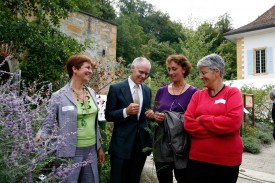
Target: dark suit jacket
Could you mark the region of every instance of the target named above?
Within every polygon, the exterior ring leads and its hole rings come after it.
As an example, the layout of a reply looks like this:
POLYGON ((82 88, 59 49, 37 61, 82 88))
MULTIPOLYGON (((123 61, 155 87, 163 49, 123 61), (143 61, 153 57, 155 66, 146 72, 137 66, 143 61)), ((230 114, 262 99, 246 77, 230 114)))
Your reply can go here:
MULTIPOLYGON (((140 115, 139 120, 137 119, 137 115, 131 115, 124 119, 123 114, 123 109, 127 107, 131 103, 133 103, 133 100, 129 84, 127 79, 123 81, 112 85, 111 84, 107 97, 105 116, 106 120, 110 122, 114 122, 114 126, 111 140, 109 148, 109 155, 114 155, 120 158, 127 159, 131 158, 132 151, 135 144, 135 139, 137 132, 143 147, 151 147, 152 142, 149 133, 144 129, 148 128, 148 122, 144 114, 147 108, 149 108, 151 104, 151 100, 152 96, 151 89, 144 84, 142 84, 143 99, 143 103, 142 108, 140 115)), ((152 152, 148 152, 146 154, 148 155, 152 152)))

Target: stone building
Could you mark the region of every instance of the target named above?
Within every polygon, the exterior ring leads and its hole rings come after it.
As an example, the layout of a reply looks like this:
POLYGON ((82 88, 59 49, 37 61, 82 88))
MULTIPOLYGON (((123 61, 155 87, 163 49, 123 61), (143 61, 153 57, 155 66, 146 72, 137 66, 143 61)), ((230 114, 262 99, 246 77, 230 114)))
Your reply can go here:
POLYGON ((85 51, 96 60, 98 60, 104 57, 109 60, 116 59, 116 52, 117 30, 117 25, 111 22, 94 16, 85 12, 81 11, 79 12, 71 13, 67 19, 61 20, 61 26, 60 28, 62 32, 78 40, 78 42, 82 43, 89 42, 89 48, 85 51))
MULTIPOLYGON (((61 20, 61 24, 60 28, 61 32, 62 32, 76 39, 80 43, 88 43, 88 47, 86 51, 86 54, 93 58, 96 62, 104 60, 107 61, 116 59, 116 53, 117 31, 117 25, 111 22, 94 16, 85 12, 81 11, 79 12, 75 12, 71 13, 67 19, 61 20)), ((1 69, 10 72, 19 72, 18 67, 19 63, 15 60, 12 60, 6 57, 7 62, 0 66, 1 69)), ((1 45, 1 52, 5 51, 5 47, 9 45, 3 44, 5 45, 1 45)), ((1 55, 0 59, 1 61, 5 59, 1 55)), ((1 77, 6 79, 8 76, 1 77)))

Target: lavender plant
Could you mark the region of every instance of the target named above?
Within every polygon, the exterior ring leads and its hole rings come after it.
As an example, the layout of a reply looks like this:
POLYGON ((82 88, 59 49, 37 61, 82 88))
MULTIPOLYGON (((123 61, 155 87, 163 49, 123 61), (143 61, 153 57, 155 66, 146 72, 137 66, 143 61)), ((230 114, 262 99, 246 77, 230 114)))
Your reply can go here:
POLYGON ((43 84, 39 91, 36 87, 37 83, 27 88, 23 83, 13 82, 16 75, 10 73, 11 77, 0 85, 0 168, 0 182, 26 182, 30 183, 38 181, 42 179, 52 182, 64 179, 73 169, 81 165, 72 164, 69 160, 57 158, 54 153, 58 148, 62 148, 65 144, 62 143, 65 137, 58 136, 57 130, 57 126, 53 128, 52 133, 45 141, 35 141, 35 135, 38 129, 41 125, 44 119, 46 113, 51 91, 51 84, 43 84))
MULTIPOLYGON (((53 90, 59 89, 67 79, 64 74, 60 81, 57 81, 52 84, 39 80, 30 85, 26 86, 23 81, 16 81, 15 78, 21 78, 17 74, 1 70, 1 66, 7 61, 5 59, 11 56, 11 51, 4 49, 0 46, 0 54, 5 60, 1 63, 0 61, 0 150, 0 183, 17 182, 26 182, 31 183, 39 181, 46 182, 58 182, 65 179, 74 169, 85 165, 92 160, 79 163, 73 163, 70 159, 62 158, 58 158, 55 154, 56 150, 65 146, 63 139, 72 134, 67 134, 63 136, 58 135, 58 128, 56 125, 52 130, 52 134, 42 141, 35 141, 35 135, 45 119, 45 115, 48 111, 48 105, 50 100, 50 96, 53 90), (3 80, 3 74, 10 75, 9 80, 3 80)), ((120 78, 122 74, 123 68, 120 64, 121 60, 114 62, 110 65, 108 61, 103 59, 100 67, 96 68, 95 73, 98 77, 94 77, 91 82, 99 92, 100 91, 113 81, 120 78), (98 83, 96 78, 100 78, 101 83, 98 83)))

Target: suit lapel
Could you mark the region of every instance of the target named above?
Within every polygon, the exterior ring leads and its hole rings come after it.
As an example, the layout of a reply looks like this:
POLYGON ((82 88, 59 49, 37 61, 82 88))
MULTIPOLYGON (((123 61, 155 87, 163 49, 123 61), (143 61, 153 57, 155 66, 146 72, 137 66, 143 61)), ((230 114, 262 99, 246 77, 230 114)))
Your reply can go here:
POLYGON ((74 100, 71 89, 70 90, 70 85, 68 84, 63 88, 65 89, 60 92, 64 92, 64 95, 76 106, 75 100, 74 100))
POLYGON ((88 90, 91 96, 93 101, 95 104, 95 105, 97 108, 99 110, 97 102, 96 94, 93 92, 91 91, 93 90, 91 90, 86 87, 88 90))
POLYGON ((121 88, 120 89, 127 104, 132 103, 133 103, 132 93, 131 92, 129 84, 127 78, 122 84, 121 88))
POLYGON ((142 86, 141 89, 142 87, 143 98, 143 102, 142 109, 144 105, 145 107, 145 102, 147 98, 148 100, 147 92, 145 91, 144 84, 140 85, 142 86))

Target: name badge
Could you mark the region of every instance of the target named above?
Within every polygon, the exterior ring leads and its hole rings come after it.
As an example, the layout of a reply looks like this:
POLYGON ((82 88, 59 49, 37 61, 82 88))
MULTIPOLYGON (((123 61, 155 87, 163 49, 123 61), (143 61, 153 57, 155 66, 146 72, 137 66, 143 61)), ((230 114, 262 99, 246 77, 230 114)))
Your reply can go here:
POLYGON ((219 100, 215 100, 215 104, 219 104, 220 103, 225 104, 227 102, 223 99, 217 99, 219 100))
POLYGON ((67 111, 74 110, 74 106, 64 106, 63 108, 62 106, 62 111, 67 111))

